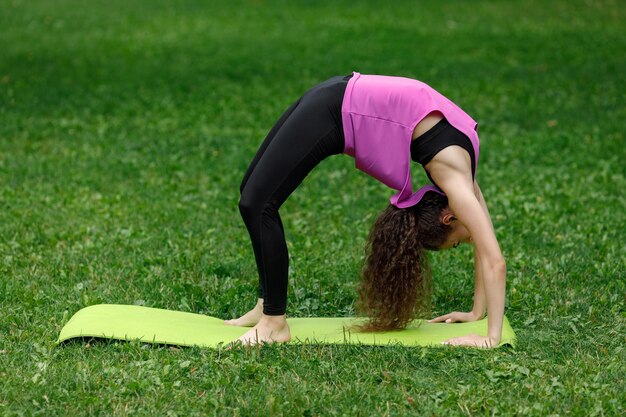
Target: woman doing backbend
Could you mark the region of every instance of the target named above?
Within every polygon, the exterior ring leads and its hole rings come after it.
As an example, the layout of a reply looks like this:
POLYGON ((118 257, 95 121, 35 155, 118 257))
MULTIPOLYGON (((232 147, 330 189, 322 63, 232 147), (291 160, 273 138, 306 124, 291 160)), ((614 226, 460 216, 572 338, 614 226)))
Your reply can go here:
POLYGON ((479 143, 475 121, 451 101, 424 83, 409 78, 355 74, 331 78, 308 91, 287 110, 270 131, 248 168, 241 183, 239 208, 251 238, 259 276, 258 302, 253 309, 238 319, 226 320, 227 325, 254 326, 239 339, 243 344, 290 341, 290 332, 285 317, 287 294, 288 254, 283 227, 278 211, 282 204, 315 166, 328 156, 343 153, 355 158, 355 166, 398 192, 390 198, 390 204, 378 217, 370 232, 359 295, 359 309, 370 318, 363 330, 378 331, 404 328, 423 308, 429 296, 430 280, 426 251, 452 248, 464 242, 474 245, 475 271, 474 305, 470 312, 454 312, 435 318, 431 322, 461 322, 478 320, 488 313, 488 337, 470 334, 448 340, 447 344, 492 347, 500 343, 505 298, 505 262, 498 244, 487 207, 475 177, 479 153, 479 143), (411 159, 422 164, 433 184, 413 192, 410 169, 411 159))

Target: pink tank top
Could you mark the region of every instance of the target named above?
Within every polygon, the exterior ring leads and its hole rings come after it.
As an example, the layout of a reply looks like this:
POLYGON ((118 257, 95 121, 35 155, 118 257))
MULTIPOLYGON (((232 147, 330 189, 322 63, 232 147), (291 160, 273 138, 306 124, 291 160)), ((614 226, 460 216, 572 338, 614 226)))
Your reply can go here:
POLYGON ((412 134, 417 124, 432 111, 440 111, 451 125, 469 137, 475 153, 475 172, 477 168, 479 152, 479 141, 477 133, 477 123, 454 103, 423 82, 408 78, 372 75, 364 75, 354 72, 347 85, 342 104, 342 118, 345 140, 344 153, 355 158, 356 168, 370 175, 398 192, 390 198, 390 203, 399 208, 405 208, 417 204, 425 192, 430 190, 439 191, 436 187, 431 186, 423 187, 414 193, 412 188, 410 166, 410 149, 412 134))

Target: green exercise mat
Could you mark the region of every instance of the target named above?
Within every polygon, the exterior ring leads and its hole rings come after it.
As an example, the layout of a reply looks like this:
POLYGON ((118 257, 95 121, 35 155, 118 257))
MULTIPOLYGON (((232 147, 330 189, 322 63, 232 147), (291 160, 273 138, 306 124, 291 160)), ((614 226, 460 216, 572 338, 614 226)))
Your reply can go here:
MULTIPOLYGON (((227 344, 245 333, 249 328, 224 325, 222 319, 197 314, 131 305, 100 304, 84 308, 74 314, 61 331, 57 343, 79 337, 93 337, 126 340, 138 340, 143 342, 187 346, 216 347, 220 344, 227 344)), ((487 320, 465 323, 448 324, 444 323, 431 323, 415 320, 404 330, 379 333, 368 333, 356 332, 350 329, 353 324, 363 322, 364 318, 289 318, 288 322, 291 331, 292 343, 301 344, 308 343, 339 344, 352 343, 372 345, 400 344, 407 346, 441 346, 441 342, 450 338, 471 333, 487 335, 487 320)), ((515 335, 505 316, 500 346, 515 345, 515 335)))

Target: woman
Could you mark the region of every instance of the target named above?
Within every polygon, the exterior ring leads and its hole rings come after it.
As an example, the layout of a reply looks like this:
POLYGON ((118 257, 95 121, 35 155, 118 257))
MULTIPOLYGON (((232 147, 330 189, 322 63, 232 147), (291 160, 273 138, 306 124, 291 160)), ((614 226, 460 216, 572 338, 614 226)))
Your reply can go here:
POLYGON ((398 191, 390 199, 391 205, 379 216, 370 233, 358 307, 371 318, 362 329, 372 331, 402 329, 427 303, 430 279, 425 251, 451 248, 463 243, 473 243, 475 256, 475 289, 473 310, 465 313, 454 312, 435 318, 431 322, 457 322, 479 320, 488 311, 488 337, 472 334, 447 340, 448 344, 488 347, 497 346, 500 341, 504 309, 506 268, 482 194, 475 179, 479 150, 476 122, 452 102, 426 84, 408 78, 355 74, 331 78, 308 91, 285 112, 266 137, 242 179, 239 208, 251 238, 259 274, 259 295, 257 305, 244 316, 224 323, 239 326, 255 326, 238 339, 245 344, 289 341, 290 334, 285 315, 287 294, 288 255, 283 228, 278 211, 281 205, 316 165, 328 156, 343 153, 355 158, 356 167, 398 191), (434 184, 412 192, 410 159, 421 163, 434 184))

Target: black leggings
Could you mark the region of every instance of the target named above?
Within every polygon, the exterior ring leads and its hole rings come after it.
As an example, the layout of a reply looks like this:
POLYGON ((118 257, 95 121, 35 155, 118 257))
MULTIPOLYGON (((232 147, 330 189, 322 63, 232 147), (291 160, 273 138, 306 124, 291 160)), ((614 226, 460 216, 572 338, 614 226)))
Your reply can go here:
POLYGON ((314 87, 287 109, 268 134, 248 167, 240 187, 241 195, 239 209, 251 238, 259 275, 259 297, 264 299, 263 313, 267 315, 284 315, 286 308, 289 257, 283 227, 278 210, 291 193, 297 188, 313 168, 328 156, 343 153, 344 139, 341 112, 343 97, 350 76, 336 76, 314 87))

